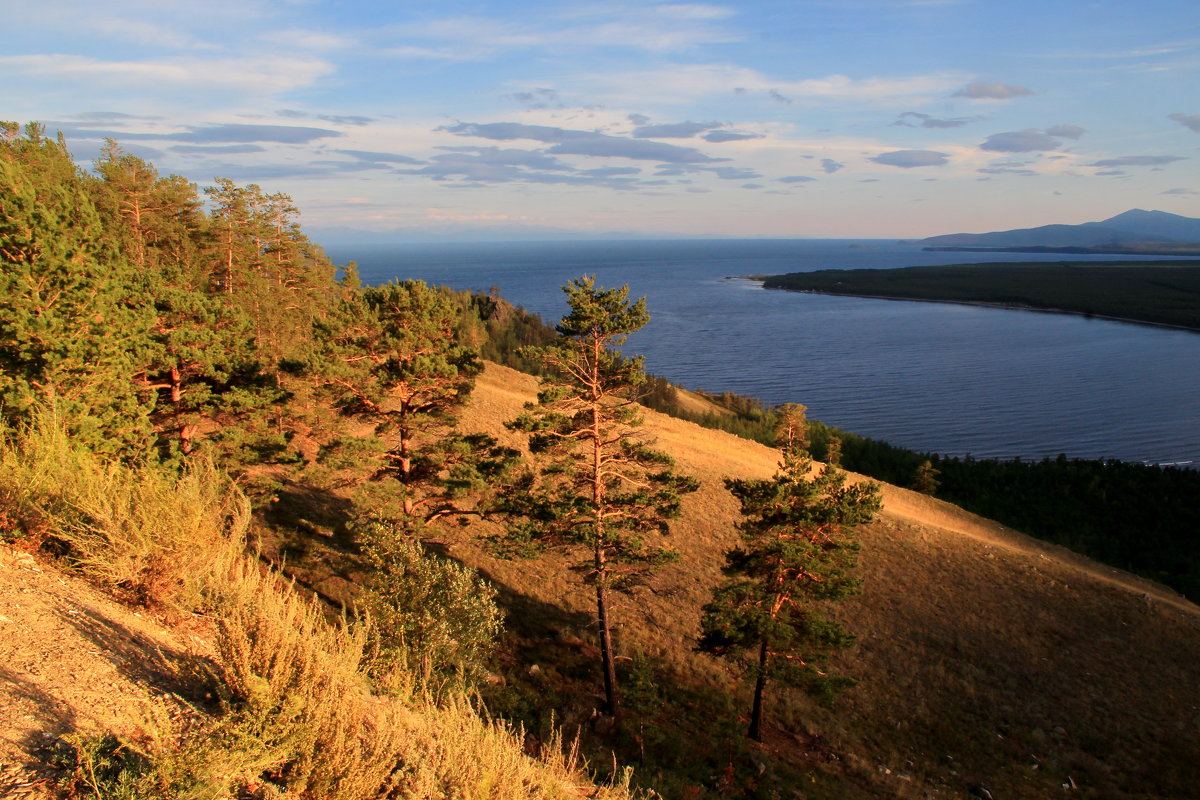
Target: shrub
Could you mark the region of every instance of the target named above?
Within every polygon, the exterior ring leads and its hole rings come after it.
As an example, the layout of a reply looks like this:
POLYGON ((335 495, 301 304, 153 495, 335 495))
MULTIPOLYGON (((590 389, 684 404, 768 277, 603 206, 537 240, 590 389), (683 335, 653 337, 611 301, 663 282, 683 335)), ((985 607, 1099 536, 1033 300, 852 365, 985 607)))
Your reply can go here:
POLYGON ((222 550, 232 530, 243 530, 250 510, 243 496, 209 464, 200 460, 179 475, 150 464, 132 466, 106 462, 74 443, 53 411, 42 411, 21 431, 0 440, 0 516, 8 518, 12 536, 22 535, 61 554, 70 567, 134 603, 182 609, 195 607, 214 552, 222 550))
POLYGON ((487 674, 487 661, 495 647, 495 641, 502 628, 503 614, 495 603, 496 593, 474 570, 431 553, 400 529, 373 521, 360 527, 359 533, 365 540, 365 552, 372 567, 363 604, 371 619, 374 646, 370 671, 380 687, 390 692, 415 672, 423 684, 439 695, 443 690, 466 691, 471 689, 487 674))

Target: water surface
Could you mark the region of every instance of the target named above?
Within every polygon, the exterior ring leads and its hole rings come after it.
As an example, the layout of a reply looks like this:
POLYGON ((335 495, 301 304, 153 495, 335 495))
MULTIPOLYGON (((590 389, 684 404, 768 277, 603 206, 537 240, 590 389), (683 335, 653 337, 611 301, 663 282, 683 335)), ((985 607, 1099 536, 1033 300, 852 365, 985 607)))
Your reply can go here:
MULTIPOLYGON (((413 278, 461 289, 499 289, 503 296, 555 322, 567 311, 560 285, 582 274, 594 274, 601 286, 629 285, 634 296, 646 296, 652 320, 624 349, 645 355, 648 369, 686 387, 748 394, 769 403, 802 402, 815 419, 905 447, 955 455, 1037 458, 1058 455, 1165 463, 1200 462, 1200 334, 1074 316, 945 304, 829 296, 770 290, 732 276, 827 269, 883 268, 971 261, 1038 261, 1063 259, 1041 254, 983 253, 930 253, 891 242, 832 240, 696 240, 686 241, 513 243, 445 245, 365 245, 328 248, 335 261, 357 260, 364 283, 413 278)), ((1071 256, 1070 260, 1129 260, 1123 256, 1071 256)))

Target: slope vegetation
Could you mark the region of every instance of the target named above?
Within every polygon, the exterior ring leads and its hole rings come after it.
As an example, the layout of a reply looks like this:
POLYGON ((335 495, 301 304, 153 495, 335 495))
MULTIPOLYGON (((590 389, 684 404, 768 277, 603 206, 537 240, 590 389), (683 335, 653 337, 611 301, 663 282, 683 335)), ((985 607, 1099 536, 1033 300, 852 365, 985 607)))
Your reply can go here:
MULTIPOLYGON (((844 607, 844 622, 860 639, 839 666, 860 682, 829 711, 793 697, 780 704, 768 749, 785 758, 811 758, 815 742, 824 742, 825 792, 847 796, 960 796, 972 785, 983 784, 997 797, 1059 796, 1066 786, 1092 797, 1191 797, 1200 772, 1193 755, 1200 750, 1200 685, 1193 668, 1200 656, 1200 609, 1167 589, 1018 533, 937 500, 898 487, 884 486, 884 512, 862 533, 865 591, 844 607)), ((679 681, 733 686, 737 677, 692 650, 699 612, 719 574, 724 550, 734 545, 736 504, 720 483, 727 476, 767 477, 775 468, 776 452, 759 444, 649 412, 647 429, 684 471, 701 479, 701 490, 686 498, 683 517, 673 528, 674 545, 683 557, 618 609, 626 652, 639 646, 670 665, 679 681)), ((521 608, 551 607, 571 612, 584 642, 591 596, 555 561, 503 562, 466 542, 452 546, 454 554, 481 567, 507 590, 531 601, 521 608)), ((502 421, 514 417, 535 392, 536 378, 489 364, 463 417, 463 427, 504 435, 502 421)))

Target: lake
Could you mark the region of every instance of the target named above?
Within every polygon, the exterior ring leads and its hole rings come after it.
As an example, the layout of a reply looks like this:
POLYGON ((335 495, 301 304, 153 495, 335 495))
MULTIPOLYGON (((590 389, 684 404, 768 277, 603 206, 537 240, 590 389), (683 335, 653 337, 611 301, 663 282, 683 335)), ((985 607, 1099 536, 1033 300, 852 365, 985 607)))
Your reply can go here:
MULTIPOLYGON (((624 351, 645 355, 648 370, 686 387, 749 394, 767 403, 800 402, 809 407, 809 416, 847 430, 909 448, 952 455, 1027 459, 1058 455, 1200 465, 1200 334, 1074 316, 943 304, 827 296, 762 289, 757 283, 730 277, 827 269, 882 268, 965 262, 1063 260, 1042 254, 924 252, 914 245, 872 240, 653 240, 474 244, 341 245, 326 248, 337 263, 357 260, 365 284, 412 278, 460 289, 499 289, 503 296, 554 323, 567 311, 560 285, 583 274, 594 274, 602 287, 629 285, 633 296, 646 296, 652 322, 629 339, 624 351)), ((1130 260, 1126 257, 1070 256, 1070 260, 1130 260)))

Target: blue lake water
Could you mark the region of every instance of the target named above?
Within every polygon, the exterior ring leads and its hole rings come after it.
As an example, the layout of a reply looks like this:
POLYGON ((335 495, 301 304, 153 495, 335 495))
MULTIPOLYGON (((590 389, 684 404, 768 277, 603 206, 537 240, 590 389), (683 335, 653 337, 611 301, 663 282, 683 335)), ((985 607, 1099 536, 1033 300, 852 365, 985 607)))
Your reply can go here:
MULTIPOLYGON (((1200 464, 1200 334, 1074 316, 929 303, 838 297, 769 290, 732 276, 827 269, 882 268, 975 261, 1062 260, 1044 255, 922 252, 918 247, 891 242, 832 240, 694 240, 672 241, 329 246, 336 263, 356 260, 365 283, 411 278, 461 289, 499 289, 503 296, 554 323, 567 311, 560 285, 583 274, 594 274, 601 286, 629 285, 633 296, 646 296, 652 319, 623 349, 645 355, 648 369, 686 387, 748 394, 769 403, 801 402, 812 417, 857 433, 917 450, 981 457, 1110 457, 1133 461, 1200 464)), ((1068 256, 1072 260, 1106 260, 1102 257, 1068 256)))

